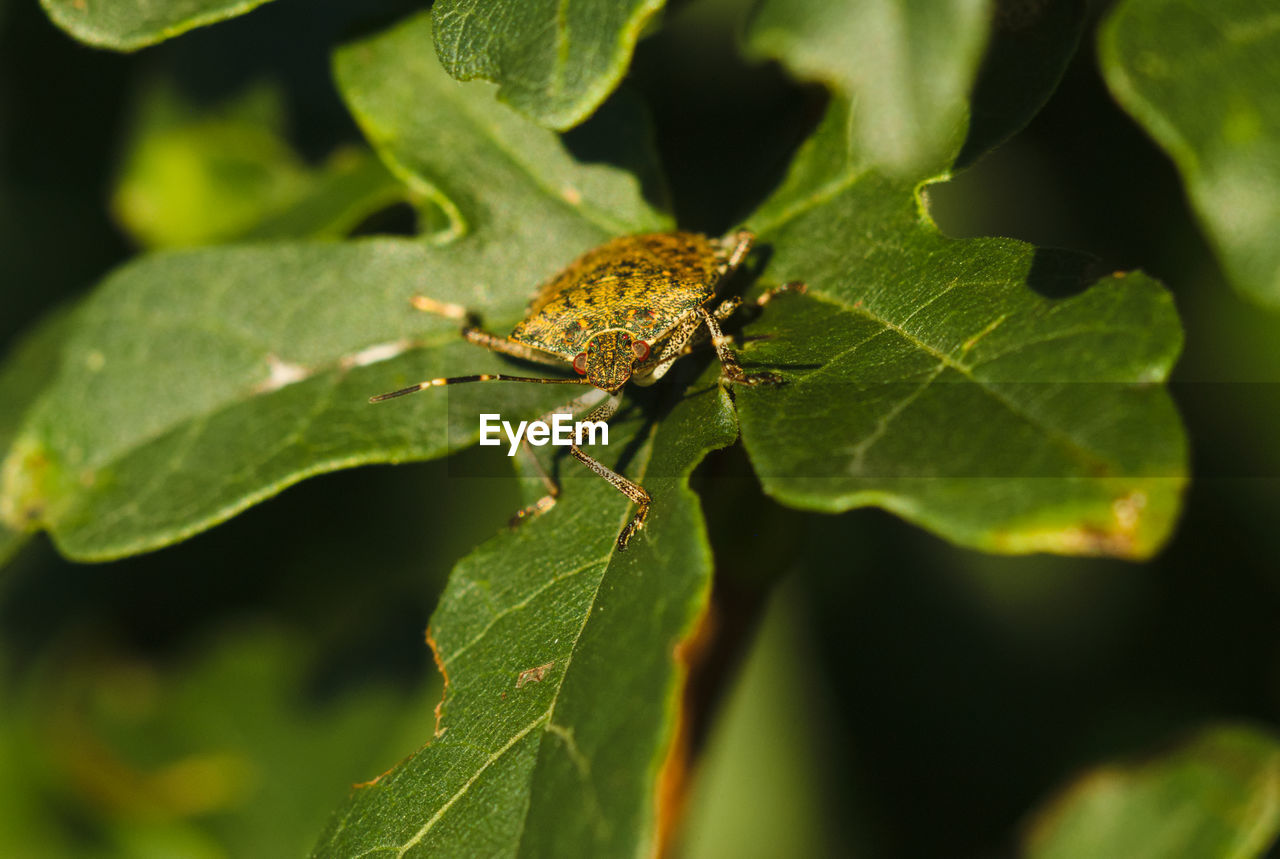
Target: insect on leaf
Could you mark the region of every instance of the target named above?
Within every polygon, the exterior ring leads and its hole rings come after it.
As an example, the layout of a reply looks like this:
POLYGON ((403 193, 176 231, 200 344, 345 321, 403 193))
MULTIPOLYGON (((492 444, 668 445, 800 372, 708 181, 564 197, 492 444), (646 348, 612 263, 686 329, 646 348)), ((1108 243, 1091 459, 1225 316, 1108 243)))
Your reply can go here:
POLYGON ((203 530, 306 476, 356 464, 431 458, 475 442, 482 406, 532 417, 558 404, 557 388, 518 385, 412 398, 392 408, 370 408, 369 395, 435 376, 497 370, 510 364, 461 340, 457 322, 414 311, 408 300, 418 293, 484 311, 497 327, 514 323, 535 284, 613 233, 643 230, 666 222, 645 203, 636 178, 607 164, 578 165, 553 133, 533 127, 490 97, 484 84, 460 84, 444 74, 431 56, 413 50, 431 27, 425 13, 380 37, 352 45, 338 55, 338 77, 375 144, 389 132, 385 116, 412 116, 392 134, 398 148, 386 152, 396 173, 451 214, 453 241, 378 238, 342 243, 289 243, 162 253, 140 258, 109 276, 80 307, 63 349, 63 371, 31 409, 6 458, 0 494, 5 521, 47 528, 65 555, 86 559, 116 557, 158 547, 203 530), (422 109, 401 111, 409 99, 422 109))

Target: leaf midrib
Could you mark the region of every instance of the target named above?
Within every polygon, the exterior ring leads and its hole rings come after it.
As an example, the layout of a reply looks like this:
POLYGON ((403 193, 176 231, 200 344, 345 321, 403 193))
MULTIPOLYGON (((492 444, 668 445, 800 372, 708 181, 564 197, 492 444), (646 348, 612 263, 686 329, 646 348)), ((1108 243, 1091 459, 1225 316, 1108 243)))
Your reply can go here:
MULTIPOLYGON (((400 857, 422 840, 430 830, 459 799, 474 785, 485 770, 504 755, 539 725, 552 723, 560 694, 572 668, 574 655, 581 637, 592 617, 601 588, 618 550, 616 540, 610 540, 609 551, 599 560, 580 568, 577 573, 597 564, 603 564, 604 568, 592 594, 579 629, 567 651, 564 668, 546 711, 533 720, 497 752, 488 758, 485 763, 423 826, 412 838, 401 847, 396 855, 400 857)), ((653 442, 660 423, 656 422, 651 427, 644 447, 645 456, 637 468, 636 482, 642 482, 652 459, 653 442)), ((528 819, 529 804, 526 804, 520 827, 516 834, 515 843, 517 852, 522 842, 528 819)), ((617 531, 621 531, 632 514, 632 506, 630 502, 625 506, 617 531)), ((487 628, 461 648, 462 650, 472 646, 488 632, 487 628)), ((446 664, 454 662, 461 650, 447 656, 446 664)), ((570 574, 561 574, 557 580, 567 578, 570 574)))

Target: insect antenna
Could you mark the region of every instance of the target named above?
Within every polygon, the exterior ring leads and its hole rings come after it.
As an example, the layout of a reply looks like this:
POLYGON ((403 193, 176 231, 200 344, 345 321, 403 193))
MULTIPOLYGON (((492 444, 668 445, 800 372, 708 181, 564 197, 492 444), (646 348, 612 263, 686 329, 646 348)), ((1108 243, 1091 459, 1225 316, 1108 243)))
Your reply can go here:
POLYGON ((525 377, 500 374, 477 374, 473 375, 431 379, 394 391, 370 397, 370 403, 375 403, 411 394, 430 388, 463 383, 497 381, 524 382, 528 383, 549 384, 591 385, 586 379, 566 378, 525 377))

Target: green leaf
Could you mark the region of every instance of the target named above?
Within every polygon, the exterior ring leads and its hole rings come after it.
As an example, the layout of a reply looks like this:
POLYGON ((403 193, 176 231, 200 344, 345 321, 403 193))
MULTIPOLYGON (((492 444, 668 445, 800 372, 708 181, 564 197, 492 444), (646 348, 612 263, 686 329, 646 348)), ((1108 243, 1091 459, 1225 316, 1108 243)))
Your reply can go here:
POLYGON ((554 388, 478 385, 373 407, 367 397, 426 378, 498 370, 507 362, 458 338, 458 323, 416 312, 407 301, 418 292, 483 311, 496 329, 514 322, 536 284, 611 235, 665 223, 643 201, 635 178, 607 165, 578 166, 554 134, 534 128, 488 97, 485 85, 458 84, 413 48, 430 26, 426 15, 340 52, 337 74, 355 111, 391 160, 394 170, 453 217, 453 243, 383 239, 337 244, 306 243, 162 253, 140 259, 110 276, 80 308, 64 349, 64 369, 34 407, 6 458, 0 502, 7 523, 34 521, 48 528, 63 553, 83 560, 117 557, 166 545, 215 524, 306 476, 356 464, 431 458, 475 442, 481 405, 500 402, 512 414, 534 415, 563 401, 554 388))
POLYGON ((499 83, 498 97, 544 126, 564 130, 581 122, 601 104, 625 74, 634 46, 649 20, 664 6, 664 0, 618 0, 602 3, 549 0, 439 0, 433 5, 435 49, 444 68, 459 81, 480 78, 499 83))
POLYGON ((737 396, 744 442, 767 492, 790 505, 831 512, 867 505, 882 506, 961 544, 999 552, 1049 551, 1143 557, 1155 550, 1172 526, 1186 472, 1185 439, 1163 383, 1181 346, 1181 330, 1169 295, 1143 274, 1113 275, 1077 295, 1062 295, 1080 284, 1080 260, 1007 239, 951 240, 937 232, 908 184, 859 166, 844 107, 837 102, 777 193, 750 221, 771 249, 770 278, 808 282, 808 296, 781 296, 769 304, 747 355, 755 365, 789 368, 791 382, 779 390, 743 390, 737 396))
POLYGON ((250 11, 269 0, 109 0, 40 0, 44 10, 57 25, 79 40, 94 46, 123 51, 131 51, 177 36, 194 28, 232 18, 250 11))
MULTIPOLYGON (((439 63, 421 48, 431 31, 431 18, 418 14, 376 38, 346 46, 336 53, 335 76, 362 129, 395 173, 412 188, 439 202, 453 220, 455 235, 488 228, 493 235, 518 239, 541 236, 546 228, 562 229, 558 221, 568 220, 582 233, 593 227, 596 236, 670 227, 669 219, 656 213, 646 202, 636 181, 606 163, 582 163, 574 159, 558 136, 532 128, 525 119, 491 100, 495 87, 478 82, 460 85, 442 74, 439 63)), ((652 153, 644 149, 625 164, 640 178, 656 173, 652 153)), ((632 114, 614 117, 614 136, 633 135, 643 118, 632 114)), ((533 287, 522 286, 526 298, 533 287)))
POLYGON ((1268 0, 1230 0, 1205 5, 1174 0, 1128 0, 1118 4, 1102 28, 1099 39, 1100 62, 1107 84, 1118 101, 1174 160, 1199 220, 1233 285, 1255 300, 1273 306, 1280 305, 1280 247, 1274 239, 1280 230, 1280 53, 1280 14, 1268 0))
POLYGON ((1026 841, 1027 855, 1033 859, 1087 856, 1119 856, 1148 859, 1200 856, 1244 858, 1264 856, 1280 832, 1280 743, 1273 735, 1248 727, 1221 726, 1207 729, 1177 749, 1146 762, 1101 767, 1077 779, 1036 815, 1026 841))
POLYGON ((761 0, 747 34, 751 50, 781 61, 800 77, 822 81, 859 105, 852 120, 859 149, 867 161, 896 174, 915 175, 945 167, 965 136, 967 101, 988 38, 989 0, 947 0, 943 2, 917 2, 913 0, 869 0, 851 5, 820 0, 761 0))
POLYGON ((652 427, 637 416, 612 424, 609 450, 634 449, 623 471, 646 487, 655 499, 647 526, 624 553, 615 551, 615 537, 633 511, 627 500, 602 479, 567 475, 560 500, 550 512, 486 543, 457 566, 430 625, 438 661, 448 681, 432 743, 396 768, 357 791, 320 841, 317 856, 354 856, 379 851, 405 856, 454 855, 646 855, 653 852, 658 824, 658 776, 671 745, 684 668, 672 656, 706 607, 712 563, 698 504, 686 478, 708 450, 731 443, 737 434, 731 410, 712 367, 697 390, 652 427))

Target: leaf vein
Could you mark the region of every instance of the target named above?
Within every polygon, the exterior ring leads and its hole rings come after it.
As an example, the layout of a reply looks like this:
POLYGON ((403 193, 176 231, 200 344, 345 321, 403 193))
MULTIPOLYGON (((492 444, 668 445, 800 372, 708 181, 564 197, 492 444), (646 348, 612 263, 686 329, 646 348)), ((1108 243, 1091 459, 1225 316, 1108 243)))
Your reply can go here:
POLYGON ((505 608, 492 616, 485 626, 478 633, 452 653, 445 661, 445 665, 451 665, 467 651, 487 635, 494 625, 507 616, 528 607, 536 598, 555 585, 604 563, 603 561, 593 561, 566 572, 558 575, 548 580, 531 592, 519 602, 505 608))
POLYGON ((514 735, 503 747, 492 753, 477 770, 432 816, 418 831, 412 838, 399 848, 396 857, 402 857, 413 847, 417 845, 428 832, 458 800, 463 797, 487 769, 500 759, 528 734, 551 716, 551 709, 547 710, 514 735))

